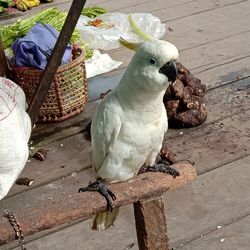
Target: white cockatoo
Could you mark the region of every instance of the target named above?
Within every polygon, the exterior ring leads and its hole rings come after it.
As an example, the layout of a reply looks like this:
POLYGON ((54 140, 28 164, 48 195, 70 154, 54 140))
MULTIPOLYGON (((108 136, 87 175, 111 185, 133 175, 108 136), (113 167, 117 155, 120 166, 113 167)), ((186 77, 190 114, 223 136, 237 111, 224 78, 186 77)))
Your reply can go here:
MULTIPOLYGON (((147 166, 154 166, 156 157, 162 146, 164 135, 168 128, 168 124, 166 111, 163 101, 163 97, 168 86, 175 81, 177 74, 175 63, 178 57, 178 49, 172 44, 162 40, 151 39, 144 36, 147 41, 139 43, 131 43, 121 39, 121 43, 125 46, 136 51, 121 80, 116 88, 104 98, 104 99, 99 105, 93 116, 91 127, 92 155, 92 166, 98 179, 108 183, 124 181, 136 176, 140 168, 144 164, 147 166)), ((112 225, 117 215, 118 209, 114 209, 111 211, 107 211, 97 214, 94 220, 93 229, 103 230, 112 225)), ((94 182, 87 187, 78 191, 100 191, 103 187, 103 183, 94 182), (101 183, 101 187, 97 187, 101 183)), ((116 199, 110 190, 106 189, 104 192, 108 193, 112 199, 116 199)))
POLYGON ((28 141, 31 133, 31 122, 29 117, 25 110, 26 106, 26 102, 25 95, 22 89, 12 81, 7 79, 3 77, 0 77, 0 136, 1 140, 0 149, 0 200, 5 197, 16 180, 23 169, 27 161, 29 153, 28 145, 28 141))

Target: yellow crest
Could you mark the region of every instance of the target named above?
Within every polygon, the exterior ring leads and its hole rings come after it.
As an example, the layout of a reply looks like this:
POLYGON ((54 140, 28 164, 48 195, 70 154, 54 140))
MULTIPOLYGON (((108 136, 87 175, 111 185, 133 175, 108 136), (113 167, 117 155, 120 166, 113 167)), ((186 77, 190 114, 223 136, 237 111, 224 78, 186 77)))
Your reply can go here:
POLYGON ((132 50, 136 51, 138 46, 140 43, 136 43, 130 42, 126 40, 121 37, 120 36, 119 42, 125 47, 132 50))
MULTIPOLYGON (((130 13, 128 17, 131 30, 133 32, 139 37, 143 40, 146 41, 152 40, 152 37, 151 37, 140 29, 136 24, 133 19, 131 14, 130 13)), ((140 43, 138 43, 130 42, 121 37, 119 41, 123 46, 129 49, 136 51, 140 43)))

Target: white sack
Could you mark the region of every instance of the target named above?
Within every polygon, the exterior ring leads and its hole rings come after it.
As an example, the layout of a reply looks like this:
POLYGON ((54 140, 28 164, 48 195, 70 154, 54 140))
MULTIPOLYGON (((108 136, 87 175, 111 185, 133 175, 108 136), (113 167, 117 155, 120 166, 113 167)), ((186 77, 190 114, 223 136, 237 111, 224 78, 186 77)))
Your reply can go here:
POLYGON ((18 177, 25 165, 27 161, 29 153, 28 145, 28 141, 31 133, 31 124, 30 119, 28 115, 25 110, 26 106, 26 102, 25 95, 22 89, 16 84, 12 81, 2 77, 0 77, 0 146, 0 200, 4 198, 18 177))

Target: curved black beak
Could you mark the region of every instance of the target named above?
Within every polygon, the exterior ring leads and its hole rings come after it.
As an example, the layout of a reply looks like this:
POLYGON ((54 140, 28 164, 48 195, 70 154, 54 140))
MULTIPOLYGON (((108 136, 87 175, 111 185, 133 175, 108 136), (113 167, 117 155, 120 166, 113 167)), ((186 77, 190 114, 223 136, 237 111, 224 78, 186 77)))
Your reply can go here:
POLYGON ((175 62, 171 61, 170 61, 165 64, 165 65, 160 68, 159 72, 165 75, 168 79, 170 81, 173 83, 174 83, 178 74, 177 68, 175 62))

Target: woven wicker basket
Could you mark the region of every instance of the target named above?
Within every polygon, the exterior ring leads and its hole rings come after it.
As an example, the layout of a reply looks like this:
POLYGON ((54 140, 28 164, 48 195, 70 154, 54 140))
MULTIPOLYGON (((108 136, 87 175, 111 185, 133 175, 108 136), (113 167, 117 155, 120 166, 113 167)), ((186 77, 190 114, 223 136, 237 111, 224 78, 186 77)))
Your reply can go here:
MULTIPOLYGON (((63 121, 79 113, 83 110, 84 106, 87 101, 87 85, 85 65, 84 57, 84 53, 81 52, 80 56, 68 64, 60 66, 58 69, 53 82, 45 100, 40 110, 37 122, 43 123, 63 121)), ((15 81, 24 91, 26 95, 28 105, 29 105, 34 95, 40 81, 42 71, 34 69, 35 70, 27 70, 15 68, 12 71, 12 75, 15 81)))

